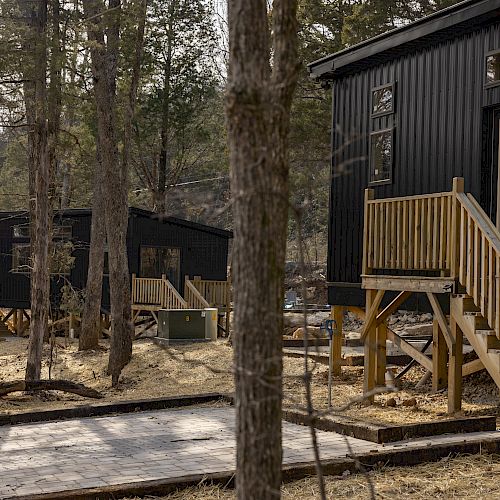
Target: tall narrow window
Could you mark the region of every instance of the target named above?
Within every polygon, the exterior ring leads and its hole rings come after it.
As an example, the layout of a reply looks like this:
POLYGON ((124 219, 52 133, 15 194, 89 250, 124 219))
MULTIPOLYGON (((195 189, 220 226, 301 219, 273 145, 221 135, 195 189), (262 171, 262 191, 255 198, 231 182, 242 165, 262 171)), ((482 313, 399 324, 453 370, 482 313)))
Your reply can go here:
POLYGON ((12 272, 25 273, 29 274, 31 271, 31 258, 30 243, 13 243, 12 248, 12 272))
POLYGON ((151 247, 143 246, 140 250, 140 277, 149 278, 160 278, 164 273, 171 283, 178 289, 180 285, 180 248, 158 247, 151 247))
POLYGON ((486 60, 486 73, 485 84, 488 85, 500 84, 500 51, 487 55, 486 60))
POLYGON ((370 183, 384 183, 391 182, 392 178, 393 150, 393 133, 392 129, 372 133, 370 139, 370 183))
POLYGON ((386 85, 372 89, 372 107, 371 111, 372 117, 380 116, 394 112, 394 93, 392 84, 386 84, 386 85))

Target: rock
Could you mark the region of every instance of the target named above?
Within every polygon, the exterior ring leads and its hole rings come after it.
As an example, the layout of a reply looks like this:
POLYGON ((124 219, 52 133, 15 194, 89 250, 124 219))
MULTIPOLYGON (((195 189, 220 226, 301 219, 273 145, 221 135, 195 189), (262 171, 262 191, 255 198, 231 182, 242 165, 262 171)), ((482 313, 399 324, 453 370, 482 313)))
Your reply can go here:
MULTIPOLYGON (((308 338, 325 338, 326 336, 326 332, 318 327, 308 327, 307 332, 308 330, 308 338)), ((304 339, 304 329, 303 327, 296 329, 293 335, 293 339, 304 339)))
POLYGON ((433 320, 433 318, 432 314, 428 313, 427 313, 420 315, 420 321, 423 322, 429 322, 433 320))
POLYGON ((397 405, 395 398, 390 398, 386 401, 385 406, 388 407, 396 407, 397 405))
POLYGON ((404 400, 402 403, 403 406, 408 407, 413 407, 417 406, 417 400, 414 398, 409 398, 411 399, 404 400))

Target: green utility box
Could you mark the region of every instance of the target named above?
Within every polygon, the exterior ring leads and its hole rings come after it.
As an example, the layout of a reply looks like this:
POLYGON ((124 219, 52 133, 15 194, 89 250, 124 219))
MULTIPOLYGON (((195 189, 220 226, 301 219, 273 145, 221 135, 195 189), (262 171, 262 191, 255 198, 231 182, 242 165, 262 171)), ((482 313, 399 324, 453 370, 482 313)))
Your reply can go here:
POLYGON ((188 309, 160 310, 158 316, 158 338, 173 341, 217 340, 217 308, 209 309, 188 309))

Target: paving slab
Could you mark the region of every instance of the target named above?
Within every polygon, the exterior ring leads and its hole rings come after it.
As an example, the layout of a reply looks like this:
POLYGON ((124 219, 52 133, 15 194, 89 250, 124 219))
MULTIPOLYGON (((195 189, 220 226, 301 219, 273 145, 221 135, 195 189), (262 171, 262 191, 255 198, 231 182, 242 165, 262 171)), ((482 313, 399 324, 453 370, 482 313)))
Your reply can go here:
MULTIPOLYGON (((181 478, 191 475, 207 475, 234 471, 235 465, 235 409, 229 408, 217 408, 171 409, 103 417, 75 419, 62 421, 0 427, 0 495, 2 499, 124 484, 133 484, 161 479, 181 478)), ((463 435, 447 435, 381 445, 331 432, 317 431, 322 460, 334 460, 350 456, 401 450, 411 451, 423 447, 499 438, 500 432, 480 432, 463 435)), ((284 466, 313 462, 313 456, 309 428, 285 422, 283 426, 284 466)))

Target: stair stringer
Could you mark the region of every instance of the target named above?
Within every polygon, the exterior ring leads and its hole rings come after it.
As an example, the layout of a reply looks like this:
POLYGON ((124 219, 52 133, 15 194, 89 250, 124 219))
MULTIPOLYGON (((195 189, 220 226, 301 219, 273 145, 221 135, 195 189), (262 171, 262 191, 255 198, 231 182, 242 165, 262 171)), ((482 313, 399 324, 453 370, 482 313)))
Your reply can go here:
POLYGON ((474 322, 474 318, 466 317, 462 306, 462 298, 450 296, 450 310, 451 314, 455 319, 458 325, 466 337, 486 369, 499 388, 500 388, 500 358, 498 354, 494 354, 488 353, 487 341, 483 336, 476 334, 476 328, 474 322))

